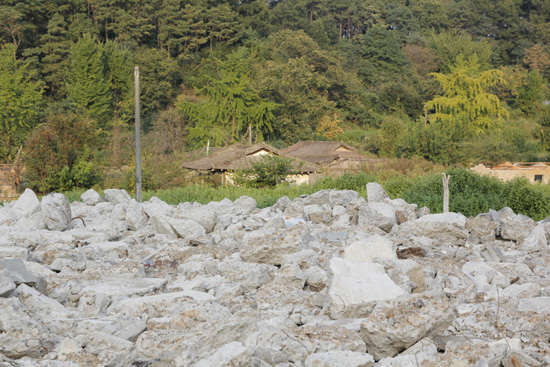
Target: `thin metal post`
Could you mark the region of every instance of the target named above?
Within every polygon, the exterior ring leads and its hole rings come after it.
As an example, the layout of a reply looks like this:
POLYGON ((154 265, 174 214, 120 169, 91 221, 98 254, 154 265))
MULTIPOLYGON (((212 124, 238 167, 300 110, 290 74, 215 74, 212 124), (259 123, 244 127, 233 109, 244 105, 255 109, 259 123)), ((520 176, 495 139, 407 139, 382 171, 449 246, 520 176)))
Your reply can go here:
POLYGON ((136 199, 138 202, 142 202, 142 183, 141 160, 141 151, 140 116, 140 98, 139 75, 139 67, 135 66, 134 72, 135 80, 135 187, 136 199))

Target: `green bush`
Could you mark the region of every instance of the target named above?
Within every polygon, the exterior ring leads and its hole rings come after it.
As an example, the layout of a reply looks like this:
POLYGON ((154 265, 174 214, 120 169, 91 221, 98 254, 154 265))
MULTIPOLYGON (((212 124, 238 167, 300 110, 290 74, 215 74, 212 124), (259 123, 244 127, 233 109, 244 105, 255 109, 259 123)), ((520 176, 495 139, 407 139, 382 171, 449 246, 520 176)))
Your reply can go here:
POLYGON ((286 181, 288 176, 292 174, 300 168, 296 166, 295 161, 291 159, 272 155, 264 155, 257 161, 252 163, 252 167, 236 171, 235 175, 233 179, 236 184, 240 186, 261 188, 259 187, 273 187, 286 181))

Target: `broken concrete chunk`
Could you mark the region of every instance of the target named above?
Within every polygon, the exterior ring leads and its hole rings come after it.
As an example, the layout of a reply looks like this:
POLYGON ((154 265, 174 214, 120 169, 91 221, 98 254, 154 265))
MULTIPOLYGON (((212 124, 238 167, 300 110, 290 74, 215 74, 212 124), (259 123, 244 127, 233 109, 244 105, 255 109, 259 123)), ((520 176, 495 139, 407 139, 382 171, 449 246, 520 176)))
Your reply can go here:
POLYGON ((240 343, 235 341, 227 344, 215 351, 210 357, 201 360, 193 366, 196 367, 210 367, 214 366, 225 367, 244 367, 252 365, 251 356, 251 351, 240 343))
POLYGON ((206 232, 209 233, 213 231, 215 227, 218 222, 218 217, 215 211, 210 209, 206 206, 202 206, 196 207, 189 204, 191 203, 183 203, 178 206, 173 218, 180 219, 186 219, 195 221, 203 226, 206 232))
POLYGON ((17 219, 25 218, 30 216, 41 209, 41 205, 39 200, 35 193, 30 189, 26 188, 24 192, 18 199, 13 206, 13 210, 17 219))
POLYGON ((260 230, 246 233, 243 238, 243 243, 240 249, 242 260, 249 262, 264 263, 276 265, 280 265, 284 263, 286 255, 295 253, 307 247, 312 238, 308 228, 304 225, 295 225, 295 226, 278 231, 274 233, 270 233, 260 230))
POLYGON ((358 225, 364 225, 364 224, 377 226, 386 232, 389 232, 393 226, 397 224, 396 209, 391 205, 387 203, 383 202, 370 202, 366 205, 360 207, 358 215, 358 225))
POLYGON ((256 200, 250 197, 246 196, 242 196, 238 198, 233 202, 233 205, 239 208, 243 214, 247 215, 249 214, 257 208, 257 204, 256 200))
POLYGON ((365 317, 370 313, 374 306, 376 301, 391 299, 399 296, 405 293, 400 287, 396 285, 384 271, 384 267, 380 264, 366 263, 355 263, 345 259, 337 258, 332 258, 330 262, 331 281, 329 286, 330 310, 331 317, 336 319, 343 318, 358 318, 365 317))
POLYGON ((82 194, 81 193, 81 198, 84 203, 88 205, 93 206, 105 201, 102 196, 93 189, 90 189, 82 194))
POLYGON ((524 298, 519 300, 518 311, 527 312, 533 312, 539 314, 550 314, 550 297, 538 297, 536 298, 524 298))
POLYGON ((38 282, 38 278, 29 272, 26 268, 24 262, 20 259, 0 259, 0 271, 3 271, 4 275, 14 282, 18 284, 26 283, 31 284, 38 282))
POLYGON ((371 262, 377 258, 382 258, 397 259, 396 250, 396 245, 386 237, 375 235, 367 238, 363 240, 354 242, 345 248, 344 255, 344 259, 354 262, 371 262))
POLYGON ((367 346, 367 351, 377 360, 387 357, 392 357, 411 346, 423 338, 435 335, 444 330, 451 324, 454 318, 453 308, 448 299, 437 294, 425 293, 400 297, 393 300, 379 302, 371 313, 361 324, 361 336, 367 346))
POLYGON ((305 362, 305 367, 332 367, 336 366, 343 367, 370 367, 374 365, 374 360, 372 356, 365 353, 346 351, 331 351, 329 352, 315 353, 308 356, 305 362))
POLYGON ((41 206, 46 226, 49 230, 60 231, 66 228, 70 223, 72 218, 71 215, 71 208, 68 199, 63 194, 57 193, 53 193, 46 196, 42 199, 41 206))
POLYGON ((382 202, 386 199, 390 198, 389 197, 385 190, 379 183, 375 182, 369 182, 371 183, 367 183, 366 187, 367 193, 367 199, 369 203, 382 202))
POLYGON ((129 194, 124 190, 114 189, 106 189, 108 190, 104 190, 104 195, 106 200, 114 204, 114 205, 119 204, 126 204, 130 202, 131 198, 129 194))
POLYGON ((199 239, 206 235, 206 232, 203 226, 196 222, 192 220, 181 219, 170 218, 168 221, 171 227, 174 232, 179 238, 189 239, 199 239))
POLYGON ((137 202, 137 201, 133 199, 128 203, 126 211, 125 219, 128 224, 129 228, 134 231, 140 230, 142 228, 147 224, 149 219, 143 208, 142 204, 137 202))

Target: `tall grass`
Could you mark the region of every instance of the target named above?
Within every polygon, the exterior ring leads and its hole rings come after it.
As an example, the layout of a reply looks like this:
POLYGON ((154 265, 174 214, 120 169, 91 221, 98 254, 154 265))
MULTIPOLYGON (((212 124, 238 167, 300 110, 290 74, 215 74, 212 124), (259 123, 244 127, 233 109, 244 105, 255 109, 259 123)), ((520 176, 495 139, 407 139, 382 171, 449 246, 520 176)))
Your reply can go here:
MULTIPOLYGON (((402 174, 384 175, 372 173, 361 173, 359 174, 345 174, 337 178, 328 177, 318 180, 314 185, 280 185, 273 188, 248 188, 233 186, 224 186, 218 187, 195 185, 177 188, 143 192, 143 200, 149 200, 153 195, 170 204, 174 205, 184 202, 197 202, 205 204, 211 201, 219 201, 225 198, 232 200, 244 195, 254 198, 260 208, 271 206, 281 197, 286 196, 291 200, 302 195, 308 195, 324 189, 356 190, 360 196, 366 197, 366 184, 370 182, 379 182, 386 190, 391 198, 402 198, 408 202, 428 207, 433 213, 442 212, 443 191, 440 173, 430 173, 408 176, 402 174)), ((468 170, 453 168, 445 172, 451 176, 449 184, 450 194, 450 211, 459 212, 467 216, 474 216, 492 209, 497 210, 507 206, 519 213, 526 215, 536 220, 540 220, 550 216, 550 186, 539 184, 533 185, 524 178, 506 182, 490 177, 480 176, 468 170)), ((76 190, 64 193, 70 201, 79 200, 84 190, 76 190)))

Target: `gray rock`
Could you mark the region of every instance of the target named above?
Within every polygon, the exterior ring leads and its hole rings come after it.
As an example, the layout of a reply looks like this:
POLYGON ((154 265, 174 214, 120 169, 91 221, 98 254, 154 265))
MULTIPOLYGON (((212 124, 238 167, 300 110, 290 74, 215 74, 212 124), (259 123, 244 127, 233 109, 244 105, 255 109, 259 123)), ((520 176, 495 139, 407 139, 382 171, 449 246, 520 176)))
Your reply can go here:
POLYGON ((305 367, 332 367, 336 366, 343 367, 370 367, 374 365, 374 360, 372 356, 365 353, 346 351, 331 351, 329 352, 315 353, 308 356, 305 362, 305 367))
POLYGON ((249 214, 257 208, 257 203, 253 198, 246 196, 241 196, 234 201, 233 205, 234 205, 240 209, 243 214, 247 215, 249 214))
POLYGON ((71 222, 72 217, 70 204, 67 198, 63 194, 53 193, 46 196, 42 199, 41 206, 42 212, 44 216, 45 223, 48 229, 58 231, 65 229, 71 222))
POLYGON ((244 235, 242 245, 240 249, 242 259, 248 262, 263 263, 267 264, 280 265, 284 263, 286 255, 292 254, 308 247, 308 245, 312 238, 308 228, 304 225, 297 225, 286 229, 275 232, 267 232, 260 230, 247 233, 244 235))
POLYGON ((389 301, 379 302, 371 313, 361 325, 361 336, 367 346, 367 351, 377 360, 388 357, 393 357, 403 350, 411 346, 423 338, 435 335, 444 330, 452 323, 454 316, 452 306, 448 299, 434 294, 425 293, 416 295, 405 296, 389 301))
POLYGON ((24 283, 28 284, 32 284, 37 283, 39 279, 28 271, 24 263, 21 259, 0 259, 0 268, 3 272, 5 277, 9 278, 13 282, 20 284, 24 283))
POLYGON ((519 214, 511 217, 506 216, 504 220, 500 215, 501 229, 500 233, 503 239, 508 240, 512 240, 517 242, 521 244, 532 232, 536 226, 536 222, 528 217, 519 214))
POLYGON ((384 189, 379 183, 375 182, 369 182, 371 183, 367 183, 366 187, 367 193, 367 199, 369 203, 373 203, 382 202, 386 199, 389 199, 389 196, 384 189))
POLYGON ((518 306, 518 311, 527 312, 533 312, 539 314, 550 314, 550 297, 539 297, 535 298, 528 298, 520 299, 518 306))
POLYGON ((198 239, 204 237, 206 234, 205 228, 198 223, 192 220, 181 219, 169 218, 168 221, 174 232, 179 238, 190 239, 198 239))
POLYGON ((393 226, 397 224, 396 209, 391 205, 387 203, 381 202, 369 202, 367 205, 363 206, 359 209, 358 220, 359 225, 374 225, 380 228, 386 232, 389 232, 393 226))
POLYGON ((207 233, 211 233, 214 229, 218 221, 218 217, 215 211, 211 210, 207 206, 203 206, 195 207, 197 206, 187 205, 190 203, 184 203, 179 205, 174 215, 174 218, 181 219, 185 219, 192 220, 202 225, 207 233))
POLYGON ((310 221, 315 224, 318 223, 329 223, 332 217, 332 212, 331 208, 327 205, 322 206, 317 204, 313 204, 311 205, 304 205, 303 209, 306 219, 310 221))
POLYGON ((425 215, 414 221, 401 224, 398 229, 398 234, 403 237, 410 237, 411 235, 419 237, 425 237, 433 240, 438 244, 450 243, 454 245, 464 245, 469 233, 465 228, 466 219, 463 215, 454 213, 443 213, 441 214, 435 214, 425 215))
POLYGON ((114 205, 119 204, 126 204, 130 202, 131 198, 129 194, 124 190, 114 189, 106 189, 108 190, 104 190, 104 195, 106 200, 114 204, 114 205))
POLYGON ((27 188, 24 192, 18 199, 15 203, 13 207, 13 211, 17 219, 19 219, 31 216, 34 212, 40 211, 41 207, 40 201, 36 195, 32 190, 27 188))
POLYGON ((128 224, 129 228, 134 231, 140 230, 142 228, 148 223, 149 218, 146 213, 141 203, 139 203, 133 199, 126 205, 126 212, 125 219, 128 224))
POLYGON ((384 300, 395 298, 404 294, 403 290, 393 282, 390 277, 386 274, 383 265, 363 262, 353 262, 339 258, 334 258, 330 260, 330 284, 329 288, 330 306, 330 311, 331 317, 336 319, 345 318, 357 318, 366 317, 371 311, 377 302, 384 300))
POLYGON ((223 346, 217 350, 209 357, 201 360, 193 366, 196 367, 211 367, 215 366, 224 367, 246 367, 251 366, 251 351, 240 343, 238 342, 232 342, 223 346))
POLYGON ((93 206, 105 201, 102 196, 95 191, 96 190, 90 189, 82 194, 81 193, 81 198, 84 203, 88 205, 93 206))

